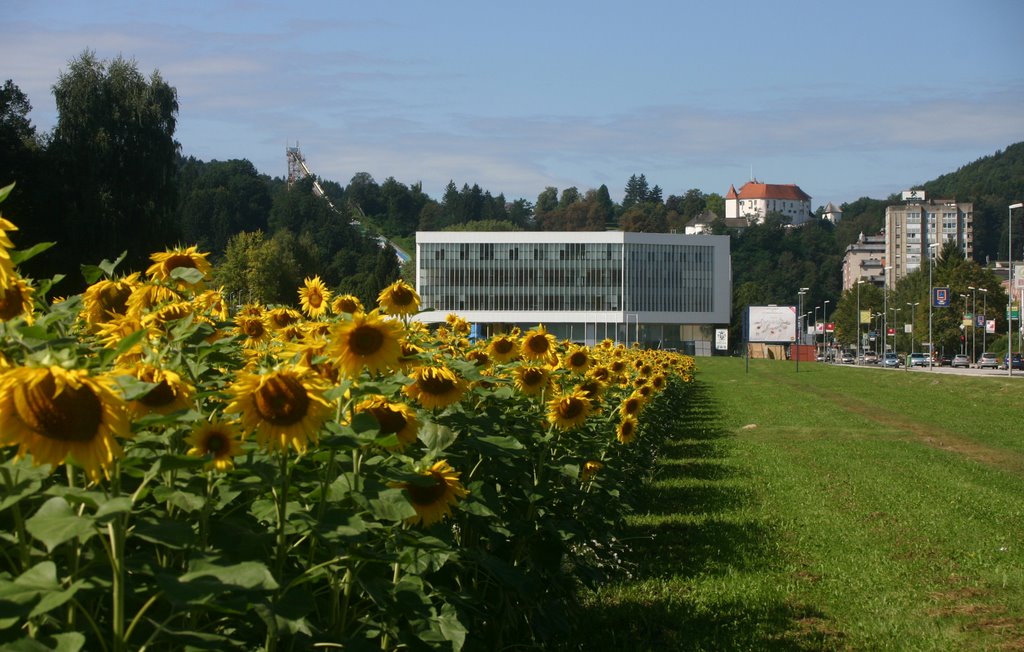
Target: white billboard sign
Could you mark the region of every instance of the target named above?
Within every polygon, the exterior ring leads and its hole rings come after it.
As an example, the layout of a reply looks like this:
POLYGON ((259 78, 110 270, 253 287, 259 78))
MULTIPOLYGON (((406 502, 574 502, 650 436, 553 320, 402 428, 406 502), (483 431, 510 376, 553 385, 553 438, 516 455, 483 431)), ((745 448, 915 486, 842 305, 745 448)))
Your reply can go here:
POLYGON ((796 308, 792 306, 749 306, 747 331, 748 335, 748 342, 761 342, 768 343, 795 342, 797 334, 796 308))
POLYGON ((728 329, 716 329, 715 334, 715 346, 716 350, 724 351, 728 350, 728 329))

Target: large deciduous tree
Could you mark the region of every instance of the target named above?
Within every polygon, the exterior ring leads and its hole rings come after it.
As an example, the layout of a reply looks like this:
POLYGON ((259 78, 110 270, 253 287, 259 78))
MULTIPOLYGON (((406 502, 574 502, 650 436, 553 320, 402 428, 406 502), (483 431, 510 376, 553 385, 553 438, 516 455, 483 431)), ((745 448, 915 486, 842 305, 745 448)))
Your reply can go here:
POLYGON ((174 139, 178 103, 176 91, 155 70, 147 80, 139 71, 135 62, 118 57, 111 61, 100 60, 89 50, 71 61, 53 88, 58 114, 50 148, 54 177, 59 182, 60 207, 47 221, 65 262, 93 262, 128 251, 128 267, 143 268, 150 252, 162 249, 177 238, 174 222, 178 143, 174 139))

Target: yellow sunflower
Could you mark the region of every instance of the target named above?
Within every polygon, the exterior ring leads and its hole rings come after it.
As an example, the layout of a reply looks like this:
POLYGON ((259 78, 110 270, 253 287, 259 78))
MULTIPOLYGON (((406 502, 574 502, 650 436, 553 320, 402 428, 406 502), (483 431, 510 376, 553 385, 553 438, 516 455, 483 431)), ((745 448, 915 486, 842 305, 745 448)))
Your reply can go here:
POLYGON ((597 378, 589 375, 576 386, 576 391, 581 392, 593 401, 596 402, 601 399, 605 391, 605 385, 597 378))
POLYGON ((459 401, 467 389, 467 382, 450 369, 444 366, 422 366, 413 370, 411 375, 414 382, 404 387, 403 391, 411 398, 427 409, 442 408, 459 401))
POLYGON ((451 515, 451 507, 457 504, 458 500, 466 497, 469 493, 460 483, 460 473, 456 471, 444 460, 440 460, 419 474, 424 477, 422 481, 401 483, 400 487, 404 489, 416 513, 405 521, 412 525, 420 524, 427 527, 451 515))
POLYGON ((487 349, 488 354, 495 363, 503 363, 511 361, 518 357, 519 349, 519 343, 516 337, 509 335, 499 335, 492 338, 487 349))
POLYGON ((394 320, 381 318, 378 311, 374 310, 369 313, 355 313, 350 320, 339 322, 334 328, 332 333, 333 347, 331 351, 339 368, 350 377, 356 377, 365 366, 372 373, 398 368, 402 352, 401 346, 403 334, 402 324, 394 320))
POLYGON ((32 297, 34 290, 23 278, 15 275, 8 277, 8 285, 4 288, 0 287, 0 321, 8 321, 22 315, 28 324, 33 324, 33 302, 32 297))
POLYGON ((131 376, 143 382, 156 385, 146 393, 128 402, 128 406, 133 416, 139 418, 150 413, 167 414, 189 408, 194 389, 190 384, 184 381, 178 373, 168 369, 162 369, 150 364, 141 364, 127 370, 123 370, 122 374, 131 376))
POLYGON ((524 365, 517 367, 514 371, 514 385, 520 392, 526 395, 538 395, 550 391, 552 385, 551 372, 549 368, 545 366, 539 366, 524 365))
POLYGON ((388 401, 384 396, 375 395, 367 398, 356 405, 354 409, 356 413, 369 413, 375 418, 379 425, 380 436, 396 435, 399 443, 391 450, 401 450, 417 440, 419 425, 415 410, 406 404, 388 401))
POLYGON ((365 311, 363 305, 359 299, 353 295, 349 294, 337 296, 331 304, 331 309, 333 313, 338 314, 348 313, 353 315, 365 311))
POLYGON ((141 319, 146 312, 163 305, 185 300, 181 294, 169 287, 148 282, 135 285, 126 302, 127 308, 125 315, 138 319, 141 319))
POLYGON ((325 382, 311 370, 297 366, 283 368, 267 373, 242 373, 229 389, 232 402, 224 409, 227 414, 239 414, 244 436, 255 431, 258 443, 269 451, 286 450, 290 446, 300 453, 305 452, 308 441, 317 442, 319 429, 333 415, 334 407, 322 396, 327 387, 325 382))
POLYGON ((565 355, 562 361, 563 367, 577 374, 585 374, 592 364, 592 359, 590 353, 586 347, 582 346, 573 346, 565 355))
MULTIPOLYGON (((0 216, 0 289, 5 288, 10 282, 10 278, 16 275, 15 267, 8 251, 14 248, 14 244, 7 234, 8 231, 17 231, 18 227, 11 222, 0 216)), ((10 185, 0 190, 0 196, 9 191, 10 185)))
POLYGON ((198 287, 212 271, 212 264, 206 260, 209 253, 200 253, 195 245, 184 248, 179 246, 167 251, 155 253, 149 257, 154 263, 146 270, 146 274, 151 280, 164 281, 172 281, 171 273, 176 269, 196 269, 202 273, 203 279, 195 283, 188 283, 179 279, 174 279, 174 282, 183 287, 198 287))
POLYGON ((79 317, 93 331, 97 330, 98 325, 107 322, 116 317, 126 315, 128 308, 128 300, 132 293, 139 283, 139 273, 134 273, 129 276, 119 280, 112 280, 106 279, 98 281, 87 288, 83 294, 83 307, 79 317))
POLYGON ((222 472, 231 469, 233 465, 233 458, 241 454, 241 448, 237 426, 230 422, 214 421, 203 423, 193 430, 187 440, 191 447, 186 454, 193 456, 206 457, 208 461, 206 468, 222 472))
POLYGON ((523 337, 520 348, 520 353, 525 360, 537 360, 554 363, 557 359, 556 348, 556 340, 554 336, 548 332, 542 324, 535 329, 528 331, 523 337))
POLYGON ((302 313, 292 308, 286 307, 277 307, 266 312, 267 325, 274 330, 281 330, 298 323, 302 321, 303 317, 302 313))
POLYGON ((585 483, 592 481, 600 469, 604 466, 601 462, 592 460, 587 460, 582 467, 581 480, 585 483))
POLYGON ((0 376, 0 446, 18 446, 17 458, 31 454, 34 464, 49 464, 55 469, 69 457, 84 469, 91 479, 98 480, 101 473, 107 476, 114 461, 123 454, 117 438, 128 438, 131 434, 124 403, 115 391, 113 381, 106 377, 93 377, 83 370, 66 370, 57 366, 37 368, 27 367, 10 368, 0 376))
POLYGON ((470 334, 471 327, 468 321, 454 313, 449 313, 446 317, 446 321, 453 334, 464 337, 470 334))
POLYGON ((635 438, 638 428, 638 420, 634 417, 626 416, 621 419, 618 425, 616 433, 616 437, 619 442, 623 444, 629 444, 635 438))
POLYGON ((400 279, 380 292, 378 299, 378 305, 382 312, 393 315, 414 315, 419 311, 420 297, 414 288, 403 280, 400 279))
POLYGON ((212 320, 220 322, 228 321, 229 316, 228 305, 221 289, 215 290, 206 290, 195 297, 193 301, 196 307, 197 312, 208 317, 212 320))
POLYGON ((548 421, 561 430, 570 430, 582 425, 590 414, 593 408, 590 398, 582 392, 573 392, 548 401, 548 421))
POLYGON ((624 416, 636 417, 640 412, 646 401, 645 397, 639 394, 636 393, 632 394, 623 401, 620 406, 620 413, 624 416))
POLYGON ((311 278, 305 277, 303 286, 298 291, 301 309, 310 319, 316 319, 325 314, 329 308, 331 295, 332 294, 318 275, 311 278))
POLYGON ((194 305, 189 301, 178 301, 163 305, 142 317, 143 326, 152 327, 166 332, 170 327, 172 322, 182 319, 194 314, 194 305))
POLYGON ((241 337, 241 345, 247 349, 258 349, 263 347, 270 341, 271 337, 270 329, 266 313, 259 315, 250 315, 240 314, 236 316, 235 321, 236 326, 234 332, 241 337))

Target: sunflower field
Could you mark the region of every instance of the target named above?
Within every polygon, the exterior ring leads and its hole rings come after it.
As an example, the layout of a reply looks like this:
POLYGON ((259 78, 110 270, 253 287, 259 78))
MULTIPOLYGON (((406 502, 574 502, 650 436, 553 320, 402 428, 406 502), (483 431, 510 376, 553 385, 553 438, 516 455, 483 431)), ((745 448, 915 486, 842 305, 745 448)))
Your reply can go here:
POLYGON ((692 357, 601 342, 592 348, 559 341, 541 326, 470 343, 468 324, 454 315, 433 330, 416 321, 420 298, 401 280, 380 293, 379 305, 366 309, 353 296, 334 296, 317 277, 305 280, 294 306, 228 305, 219 291, 207 285, 211 264, 192 246, 156 253, 145 273, 118 274, 116 260, 83 270, 90 285, 80 296, 46 298, 54 282, 23 279, 17 265, 48 247, 14 248, 15 224, 0 220, 0 647, 13 650, 352 649, 488 649, 544 645, 572 633, 575 592, 619 571, 623 543, 615 538, 628 510, 628 495, 642 479, 657 451, 659 426, 687 396, 694 369, 692 357))

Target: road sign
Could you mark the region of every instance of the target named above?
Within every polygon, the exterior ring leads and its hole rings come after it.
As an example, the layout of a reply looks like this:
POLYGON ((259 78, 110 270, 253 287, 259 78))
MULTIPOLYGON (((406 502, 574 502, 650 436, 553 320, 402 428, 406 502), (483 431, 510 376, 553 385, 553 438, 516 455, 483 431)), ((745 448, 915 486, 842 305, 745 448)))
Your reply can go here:
POLYGON ((949 307, 951 304, 951 292, 949 287, 932 287, 932 306, 936 308, 943 307, 949 307))

